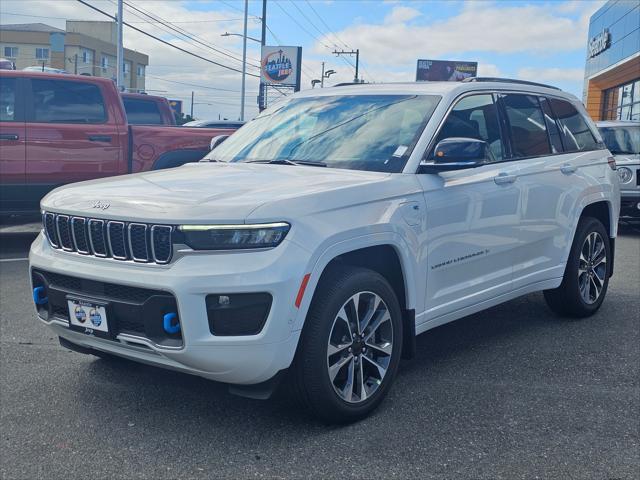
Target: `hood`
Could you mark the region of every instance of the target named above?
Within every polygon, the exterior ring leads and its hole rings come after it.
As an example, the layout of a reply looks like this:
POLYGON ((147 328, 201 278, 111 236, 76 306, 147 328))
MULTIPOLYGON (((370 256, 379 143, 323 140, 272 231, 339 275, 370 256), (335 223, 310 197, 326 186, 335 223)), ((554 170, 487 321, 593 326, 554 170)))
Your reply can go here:
POLYGON ((62 213, 89 217, 164 223, 210 221, 226 223, 242 223, 257 208, 266 204, 313 196, 319 193, 364 186, 387 180, 390 175, 385 173, 303 166, 236 163, 203 163, 188 164, 178 168, 148 172, 77 183, 58 188, 46 196, 41 203, 42 209, 62 213))
POLYGON ((617 165, 622 166, 628 165, 632 165, 640 163, 640 154, 615 154, 614 156, 617 165))

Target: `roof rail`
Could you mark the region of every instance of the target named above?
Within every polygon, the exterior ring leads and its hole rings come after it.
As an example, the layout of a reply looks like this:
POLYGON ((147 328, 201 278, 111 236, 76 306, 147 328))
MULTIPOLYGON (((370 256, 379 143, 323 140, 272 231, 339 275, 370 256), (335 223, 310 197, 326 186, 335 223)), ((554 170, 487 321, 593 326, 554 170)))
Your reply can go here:
POLYGON ((470 77, 461 81, 469 83, 472 82, 497 82, 519 84, 535 86, 553 89, 556 90, 561 90, 560 88, 553 86, 545 84, 534 82, 522 80, 505 78, 493 77, 470 77))
POLYGON ((335 87, 346 86, 357 85, 363 85, 369 83, 361 82, 341 82, 343 83, 339 83, 332 86, 335 87))

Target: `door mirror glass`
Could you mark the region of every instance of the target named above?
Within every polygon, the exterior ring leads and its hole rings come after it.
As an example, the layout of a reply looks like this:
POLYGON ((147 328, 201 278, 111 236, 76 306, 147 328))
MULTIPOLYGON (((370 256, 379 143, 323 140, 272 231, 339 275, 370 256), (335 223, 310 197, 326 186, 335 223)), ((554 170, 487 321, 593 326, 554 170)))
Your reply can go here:
POLYGON ((433 157, 430 161, 421 163, 419 173, 433 173, 470 168, 474 168, 494 161, 491 150, 486 142, 478 139, 459 137, 451 137, 440 141, 435 147, 433 157))

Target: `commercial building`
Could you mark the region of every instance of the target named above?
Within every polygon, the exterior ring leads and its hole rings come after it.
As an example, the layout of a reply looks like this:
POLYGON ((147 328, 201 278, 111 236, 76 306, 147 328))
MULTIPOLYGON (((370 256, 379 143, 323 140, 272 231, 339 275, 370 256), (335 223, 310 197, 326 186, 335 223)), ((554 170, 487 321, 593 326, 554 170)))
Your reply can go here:
MULTIPOLYGON (((0 26, 0 56, 13 61, 18 69, 33 66, 43 66, 65 70, 70 73, 83 74, 116 79, 116 22, 86 21, 67 21, 65 31, 42 23, 26 24, 13 24, 0 26)), ((145 74, 149 60, 148 55, 124 48, 124 86, 131 91, 145 91, 145 74)))
POLYGON ((616 119, 629 120, 640 120, 640 2, 636 0, 610 0, 590 18, 586 66, 585 70, 584 101, 588 111, 594 120, 616 119))

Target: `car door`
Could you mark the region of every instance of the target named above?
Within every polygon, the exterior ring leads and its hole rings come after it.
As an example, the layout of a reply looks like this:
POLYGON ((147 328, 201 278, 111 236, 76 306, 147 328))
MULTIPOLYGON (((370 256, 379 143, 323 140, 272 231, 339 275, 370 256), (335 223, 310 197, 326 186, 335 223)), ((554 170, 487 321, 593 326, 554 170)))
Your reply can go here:
POLYGON ((510 131, 511 149, 514 157, 519 159, 520 171, 518 180, 522 195, 522 205, 520 227, 520 246, 517 251, 514 267, 514 288, 526 288, 537 283, 562 278, 567 253, 573 239, 575 210, 581 194, 589 189, 589 179, 598 174, 598 167, 591 171, 600 158, 606 163, 606 151, 601 149, 587 124, 573 105, 565 100, 553 99, 527 94, 504 94, 500 99, 510 131), (558 119, 555 109, 562 115, 563 119, 558 119))
POLYGON ((26 179, 33 197, 40 198, 50 190, 62 184, 114 175, 121 173, 122 158, 125 140, 117 125, 116 119, 112 118, 101 87, 98 83, 74 79, 70 80, 51 77, 35 78, 29 79, 30 91, 26 130, 26 179))
POLYGON ((25 190, 25 126, 23 112, 22 95, 20 95, 21 80, 17 77, 3 76, 0 79, 0 209, 3 213, 14 212, 22 210, 27 200, 25 190))
POLYGON ((426 157, 432 157, 434 146, 444 138, 459 137, 481 139, 488 143, 496 161, 479 167, 441 173, 417 175, 424 191, 427 222, 425 247, 427 259, 426 314, 423 318, 427 321, 445 317, 449 314, 457 315, 468 308, 511 291, 513 260, 518 244, 519 196, 517 185, 518 166, 516 162, 505 161, 506 153, 502 135, 503 129, 493 93, 466 95, 455 104, 442 125, 426 157))

